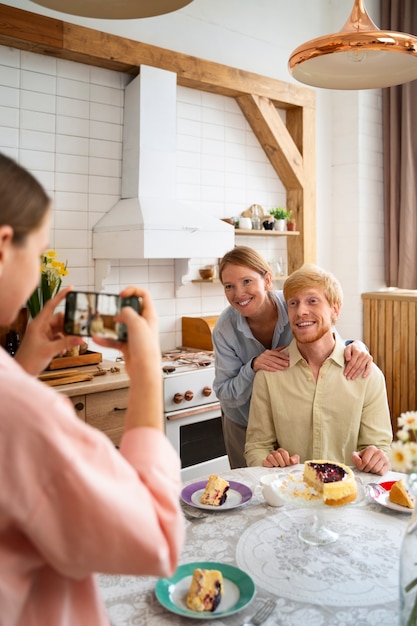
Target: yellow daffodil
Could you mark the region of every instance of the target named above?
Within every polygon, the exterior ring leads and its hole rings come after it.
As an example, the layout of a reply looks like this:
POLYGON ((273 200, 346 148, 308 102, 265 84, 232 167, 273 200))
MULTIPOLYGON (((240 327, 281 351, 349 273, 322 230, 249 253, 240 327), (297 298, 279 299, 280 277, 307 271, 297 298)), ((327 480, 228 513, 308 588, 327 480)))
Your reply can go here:
POLYGON ((27 304, 31 317, 34 318, 43 307, 45 303, 55 295, 60 289, 62 282, 62 277, 68 275, 67 264, 56 260, 56 252, 53 250, 49 250, 41 256, 40 274, 41 275, 39 284, 29 299, 27 304))

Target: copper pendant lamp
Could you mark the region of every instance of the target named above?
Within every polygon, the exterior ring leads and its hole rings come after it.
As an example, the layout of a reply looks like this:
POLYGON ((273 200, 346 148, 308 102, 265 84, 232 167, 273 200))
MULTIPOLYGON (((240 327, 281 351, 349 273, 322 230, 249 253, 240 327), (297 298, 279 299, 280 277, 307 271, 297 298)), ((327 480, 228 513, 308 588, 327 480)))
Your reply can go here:
POLYGON ((332 89, 348 90, 370 89, 394 86, 417 79, 417 37, 408 34, 378 29, 367 13, 362 0, 354 0, 354 6, 351 15, 339 33, 324 36, 307 42, 293 50, 288 63, 289 71, 296 80, 311 86, 332 89))
POLYGON ((152 17, 172 12, 184 7, 192 2, 192 0, 32 0, 33 2, 46 8, 77 16, 100 19, 132 19, 152 17))

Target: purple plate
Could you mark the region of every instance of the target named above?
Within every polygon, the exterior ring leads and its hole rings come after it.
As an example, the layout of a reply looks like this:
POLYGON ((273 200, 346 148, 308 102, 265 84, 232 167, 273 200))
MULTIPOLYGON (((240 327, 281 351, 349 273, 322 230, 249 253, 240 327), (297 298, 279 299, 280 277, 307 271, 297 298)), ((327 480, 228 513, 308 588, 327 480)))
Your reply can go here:
POLYGON ((215 511, 223 511, 227 509, 232 509, 241 506, 250 500, 253 494, 251 489, 244 484, 233 481, 229 481, 230 485, 226 501, 220 506, 205 505, 200 502, 201 497, 207 484, 207 480, 202 480, 190 484, 184 487, 181 493, 181 499, 186 503, 197 508, 215 511))

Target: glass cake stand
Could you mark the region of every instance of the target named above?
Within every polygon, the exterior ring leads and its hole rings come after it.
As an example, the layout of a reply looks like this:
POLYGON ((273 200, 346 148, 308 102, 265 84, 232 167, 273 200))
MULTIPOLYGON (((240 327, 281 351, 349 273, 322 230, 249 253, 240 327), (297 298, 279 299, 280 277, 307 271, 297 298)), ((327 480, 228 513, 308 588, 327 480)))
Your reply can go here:
POLYGON ((317 546, 330 544, 338 540, 339 534, 327 526, 325 520, 325 512, 331 509, 336 509, 351 505, 356 504, 362 500, 364 496, 364 491, 363 486, 360 480, 356 477, 358 491, 358 495, 354 501, 340 506, 330 506, 325 504, 321 495, 316 492, 313 488, 306 485, 303 480, 302 472, 293 472, 283 479, 282 484, 282 498, 291 504, 301 508, 312 508, 312 513, 307 523, 298 532, 298 536, 300 540, 307 544, 317 546))
POLYGON ((312 514, 307 524, 298 531, 298 537, 305 543, 316 546, 329 544, 338 540, 340 534, 326 526, 324 519, 324 507, 328 506, 322 502, 315 505, 316 509, 312 514))

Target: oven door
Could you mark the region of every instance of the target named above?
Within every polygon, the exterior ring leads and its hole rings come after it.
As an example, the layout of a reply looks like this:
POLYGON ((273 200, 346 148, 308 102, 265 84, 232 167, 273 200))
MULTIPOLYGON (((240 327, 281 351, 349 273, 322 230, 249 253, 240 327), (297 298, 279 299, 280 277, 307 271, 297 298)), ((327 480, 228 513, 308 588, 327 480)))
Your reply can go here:
POLYGON ((220 403, 215 403, 184 411, 179 411, 166 414, 166 433, 167 437, 178 453, 181 459, 181 475, 182 481, 193 480, 212 473, 218 474, 231 469, 225 449, 222 429, 220 403))

